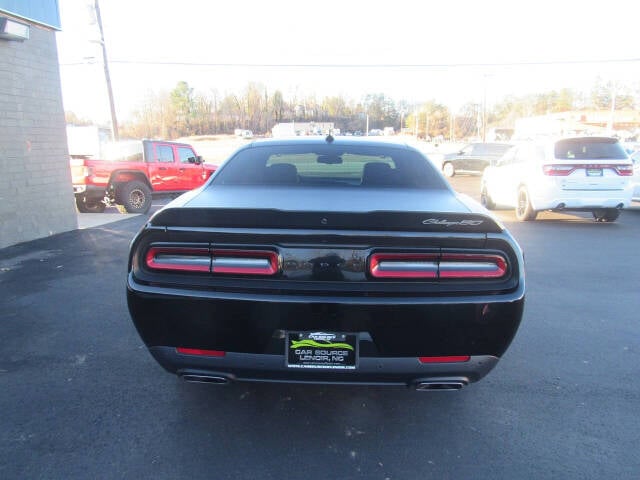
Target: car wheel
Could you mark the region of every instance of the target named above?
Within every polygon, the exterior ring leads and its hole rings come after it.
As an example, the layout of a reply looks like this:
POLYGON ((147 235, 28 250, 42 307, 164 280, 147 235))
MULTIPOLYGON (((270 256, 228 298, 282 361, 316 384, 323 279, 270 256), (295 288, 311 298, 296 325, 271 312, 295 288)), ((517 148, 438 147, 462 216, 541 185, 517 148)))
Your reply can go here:
POLYGON ((520 221, 531 221, 536 219, 537 213, 532 207, 526 187, 521 186, 518 191, 517 204, 515 212, 516 214, 516 218, 520 221))
POLYGON ((144 183, 140 181, 132 181, 119 186, 120 191, 118 197, 122 202, 122 204, 127 213, 147 213, 151 206, 152 200, 150 188, 144 183))
POLYGON ((486 208, 490 210, 491 210, 495 209, 496 205, 495 203, 489 194, 488 194, 486 186, 483 185, 481 191, 481 204, 486 208))
POLYGON ((596 222, 615 222, 620 214, 620 210, 608 208, 609 209, 597 209, 592 212, 594 218, 596 222))
POLYGON ((442 169, 445 176, 450 178, 454 176, 455 176, 455 169, 452 163, 450 162, 446 162, 445 164, 444 162, 442 169))
POLYGON ((84 196, 77 196, 75 200, 78 211, 82 213, 103 213, 106 207, 106 205, 101 201, 93 200, 89 200, 84 196))

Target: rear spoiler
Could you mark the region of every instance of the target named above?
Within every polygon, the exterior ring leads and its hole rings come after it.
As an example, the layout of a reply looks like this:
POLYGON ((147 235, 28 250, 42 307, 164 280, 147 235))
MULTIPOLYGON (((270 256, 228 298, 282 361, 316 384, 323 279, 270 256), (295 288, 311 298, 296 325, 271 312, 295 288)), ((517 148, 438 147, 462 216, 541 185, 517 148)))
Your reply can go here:
POLYGON ((238 209, 174 208, 168 207, 156 213, 150 220, 150 224, 157 227, 235 228, 280 228, 314 230, 348 230, 432 232, 479 233, 500 233, 505 229, 494 217, 480 213, 406 212, 377 211, 362 213, 336 212, 303 212, 268 209, 238 209))

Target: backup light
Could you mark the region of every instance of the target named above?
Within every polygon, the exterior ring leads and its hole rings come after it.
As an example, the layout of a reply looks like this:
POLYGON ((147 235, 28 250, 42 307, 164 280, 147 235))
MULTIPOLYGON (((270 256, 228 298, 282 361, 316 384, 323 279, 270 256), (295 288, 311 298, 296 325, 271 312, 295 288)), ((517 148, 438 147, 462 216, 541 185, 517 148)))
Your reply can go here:
POLYGON ((438 274, 438 254, 409 254, 387 253, 379 253, 371 255, 369 271, 374 278, 437 278, 438 274))
POLYGON ((152 247, 147 251, 146 260, 146 265, 150 268, 157 270, 198 272, 210 272, 211 259, 208 248, 193 248, 171 247, 152 247))
POLYGON ((212 273, 240 274, 257 275, 272 275, 277 273, 279 267, 278 254, 272 251, 248 250, 234 250, 214 249, 212 253, 212 273))

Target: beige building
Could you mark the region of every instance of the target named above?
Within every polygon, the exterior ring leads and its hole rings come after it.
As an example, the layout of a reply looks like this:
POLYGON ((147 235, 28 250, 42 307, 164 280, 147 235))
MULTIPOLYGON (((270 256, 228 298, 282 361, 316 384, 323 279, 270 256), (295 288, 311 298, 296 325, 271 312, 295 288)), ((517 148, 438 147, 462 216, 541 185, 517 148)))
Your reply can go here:
POLYGON ((616 135, 624 137, 640 130, 640 112, 632 110, 622 110, 613 112, 606 110, 587 110, 583 111, 571 111, 524 118, 516 120, 513 140, 525 140, 547 135, 557 136, 578 134, 595 135, 616 135))

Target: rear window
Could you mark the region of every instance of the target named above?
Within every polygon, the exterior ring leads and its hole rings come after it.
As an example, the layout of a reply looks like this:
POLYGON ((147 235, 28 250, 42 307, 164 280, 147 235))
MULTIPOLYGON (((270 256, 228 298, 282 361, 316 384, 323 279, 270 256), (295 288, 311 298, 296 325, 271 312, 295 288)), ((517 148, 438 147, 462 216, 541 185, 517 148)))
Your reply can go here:
POLYGON ((433 189, 447 189, 446 183, 425 157, 418 152, 401 148, 348 145, 335 145, 301 144, 299 145, 279 145, 259 146, 241 150, 224 165, 213 180, 213 184, 236 185, 286 185, 306 187, 318 185, 356 187, 383 187, 433 189))
POLYGON ((580 160, 613 159, 628 159, 627 155, 620 143, 615 139, 594 137, 592 138, 566 139, 556 142, 554 155, 556 159, 571 160, 575 159, 580 160))

